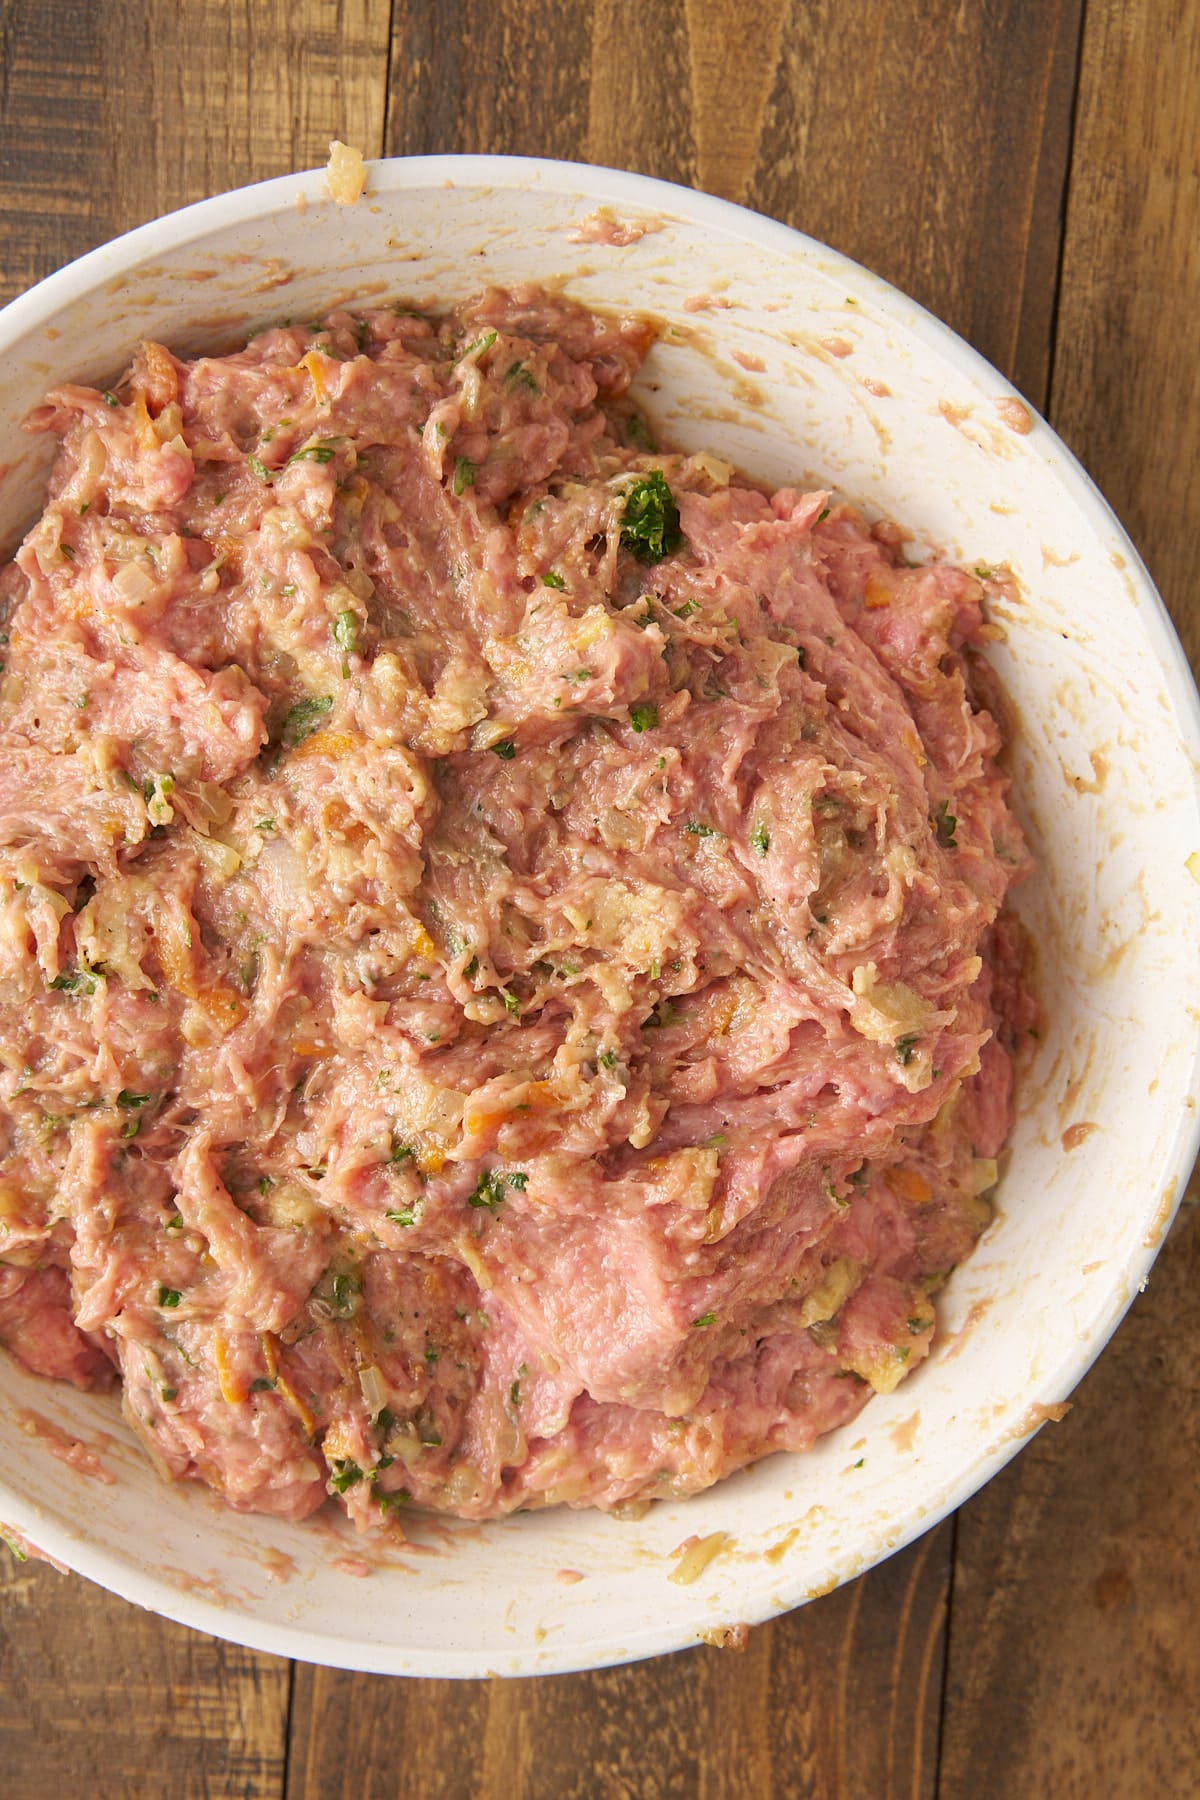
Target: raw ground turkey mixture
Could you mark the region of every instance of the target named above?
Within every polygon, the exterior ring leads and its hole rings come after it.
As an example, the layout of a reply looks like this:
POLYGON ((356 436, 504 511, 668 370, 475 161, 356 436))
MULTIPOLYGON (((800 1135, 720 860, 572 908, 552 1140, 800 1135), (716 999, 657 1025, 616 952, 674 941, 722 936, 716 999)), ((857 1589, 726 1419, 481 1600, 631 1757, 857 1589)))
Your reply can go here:
POLYGON ((115 392, 61 386, 28 423, 60 440, 45 512, 0 580, 0 1338, 30 1369, 89 1388, 120 1378, 129 1421, 164 1474, 209 1482, 232 1507, 302 1517, 335 1493, 359 1523, 396 1522, 410 1505, 480 1518, 552 1503, 614 1507, 693 1492, 772 1450, 804 1448, 917 1367, 934 1335, 933 1292, 978 1238, 1011 1116, 1011 1046, 1024 1018, 1018 935, 1002 904, 1029 864, 998 767, 997 686, 981 656, 987 572, 904 565, 899 534, 818 493, 756 491, 713 457, 656 453, 626 391, 654 334, 644 320, 599 318, 543 293, 515 290, 435 318, 389 307, 268 329, 237 354, 186 363, 148 342, 115 392))

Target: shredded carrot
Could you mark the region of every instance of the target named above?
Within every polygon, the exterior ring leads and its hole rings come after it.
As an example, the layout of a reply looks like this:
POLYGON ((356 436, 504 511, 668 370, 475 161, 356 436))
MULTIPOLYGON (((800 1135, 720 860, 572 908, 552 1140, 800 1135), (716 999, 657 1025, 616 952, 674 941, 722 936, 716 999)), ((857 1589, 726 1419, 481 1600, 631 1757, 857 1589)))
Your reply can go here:
POLYGON ((214 1334, 214 1352, 220 1389, 224 1399, 231 1404, 242 1402, 248 1397, 249 1387, 244 1377, 235 1369, 230 1356, 229 1348, 224 1332, 218 1327, 214 1334))
POLYGON ((899 1197, 913 1204, 923 1204, 931 1200, 933 1191, 929 1182, 915 1170, 902 1166, 898 1166, 889 1169, 886 1173, 886 1182, 899 1197))
POLYGON ((337 758, 349 753, 364 742, 360 733, 330 730, 319 730, 301 741, 291 753, 294 758, 300 759, 321 755, 337 758))
POLYGON ((328 360, 316 351, 309 351, 300 361, 298 367, 305 369, 312 379, 315 399, 319 402, 326 401, 328 393, 325 375, 325 366, 328 360))
POLYGON ((872 570, 867 579, 864 598, 867 609, 877 609, 890 606, 892 596, 890 586, 877 570, 872 570))

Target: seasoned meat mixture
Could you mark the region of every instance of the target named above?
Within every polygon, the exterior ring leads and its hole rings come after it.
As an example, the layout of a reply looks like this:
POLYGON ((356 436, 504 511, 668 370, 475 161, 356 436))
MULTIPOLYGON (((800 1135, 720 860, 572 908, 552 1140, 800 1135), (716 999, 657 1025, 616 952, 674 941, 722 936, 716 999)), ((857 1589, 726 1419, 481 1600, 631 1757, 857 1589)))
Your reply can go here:
POLYGON ((446 316, 377 308, 267 329, 236 354, 187 362, 147 342, 115 391, 60 386, 28 422, 60 442, 45 511, 0 581, 0 1338, 32 1370, 88 1388, 120 1378, 128 1419, 165 1475, 207 1481, 232 1507, 300 1517, 334 1493, 360 1523, 398 1520, 409 1506, 480 1518, 552 1503, 611 1507, 691 1493, 768 1452, 803 1449, 919 1365, 935 1332, 933 1293, 978 1238, 1011 1118, 1011 1048, 1025 1016, 1018 940, 1003 901, 1029 864, 998 767, 997 687, 981 657, 987 572, 905 565, 899 534, 819 492, 759 492, 714 457, 656 450, 627 393, 653 329, 531 291, 493 292, 446 316))

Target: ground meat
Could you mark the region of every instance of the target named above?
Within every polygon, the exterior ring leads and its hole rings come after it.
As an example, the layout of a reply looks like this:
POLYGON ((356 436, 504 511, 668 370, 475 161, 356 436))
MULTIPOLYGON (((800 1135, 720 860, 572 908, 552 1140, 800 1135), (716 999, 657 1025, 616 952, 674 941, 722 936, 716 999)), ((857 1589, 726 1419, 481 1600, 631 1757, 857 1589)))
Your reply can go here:
POLYGON ((232 1506, 301 1517, 335 1492, 359 1523, 393 1520, 409 1505, 482 1518, 543 1504, 616 1506, 695 1491, 767 1452, 804 1448, 918 1365, 935 1332, 931 1294, 979 1236, 1011 1114, 1011 1047, 1025 1017, 1019 943, 1003 902, 1028 860, 1006 800, 980 577, 901 561, 898 536, 821 493, 761 493, 712 457, 656 453, 626 391, 653 334, 643 321, 600 318, 537 291, 492 292, 444 318, 385 308, 267 329, 237 354, 186 363, 148 342, 115 392, 59 387, 29 422, 60 439, 45 512, 0 580, 6 663, 0 712, 0 1339, 33 1369, 89 1387, 119 1372, 129 1420, 165 1473, 208 1481, 232 1506))

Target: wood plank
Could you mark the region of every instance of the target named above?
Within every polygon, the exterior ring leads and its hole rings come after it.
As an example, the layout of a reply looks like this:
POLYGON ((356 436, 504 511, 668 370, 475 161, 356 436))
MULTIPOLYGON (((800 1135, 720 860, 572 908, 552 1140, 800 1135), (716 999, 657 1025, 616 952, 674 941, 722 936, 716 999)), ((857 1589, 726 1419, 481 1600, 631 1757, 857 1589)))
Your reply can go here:
POLYGON ((1200 1213, 1194 1197, 1157 1263, 1147 1293, 1138 1300, 1109 1348, 1075 1394, 1073 1411, 1061 1425, 1047 1427, 1007 1470, 959 1513, 940 1793, 950 1797, 995 1794, 1010 1800, 1103 1796, 1108 1800, 1194 1796, 1200 1763, 1200 1720, 1194 1699, 1200 1687, 1200 1533, 1195 1502, 1200 1443, 1197 1371, 1200 1361, 1196 1295, 1200 1288, 1200 1213))
MULTIPOLYGON (((1195 1794, 1200 1753, 1195 1697, 1200 1681, 1200 1517, 1197 1513, 1200 1221, 1194 1177, 1190 1198, 1144 1294, 1075 1398, 1075 1409, 1062 1426, 1047 1429, 1001 1477, 962 1511, 952 1608, 942 1791, 945 1795, 1103 1795, 1109 1800, 1195 1794)), ((1196 514, 1200 427, 1189 393, 1200 344, 1195 298, 1200 277, 1196 208, 1200 161, 1195 94, 1200 90, 1200 9, 1181 0, 1088 0, 1050 415, 1108 494, 1147 557, 1198 667, 1200 663, 1200 617, 1189 532, 1179 522, 1196 514)))
POLYGON ((376 156, 382 149, 390 11, 388 0, 255 0, 253 5, 229 6, 222 0, 185 0, 180 4, 79 0, 3 0, 0 21, 0 141, 5 146, 0 183, 0 299, 7 299, 62 263, 136 224, 211 193, 326 161, 330 139, 337 135, 376 156))
POLYGON ((1179 524, 1200 510, 1200 432, 1194 400, 1194 372, 1200 361, 1200 228, 1200 10, 1192 0, 1097 0, 1090 4, 1070 195, 1052 405, 1054 421, 1114 506, 1142 552, 1178 625, 1195 668, 1200 668, 1200 605, 1196 601, 1194 533, 1179 524))
POLYGON ((4 1742, 4 1789, 30 1800, 56 1800, 84 1789, 97 1800, 187 1800, 191 1796, 238 1796, 238 1800, 275 1800, 282 1793, 289 1664, 281 1659, 255 1654, 152 1616, 75 1577, 63 1577, 43 1563, 19 1563, 0 1546, 0 1734, 4 1742))
POLYGON ((398 1792, 425 1800, 725 1800, 769 1800, 788 1795, 820 1795, 822 1800, 904 1800, 934 1793, 943 1622, 953 1528, 947 1523, 906 1552, 847 1587, 753 1633, 744 1655, 702 1647, 646 1663, 581 1675, 489 1682, 395 1681, 297 1665, 287 1800, 392 1800, 398 1792))

